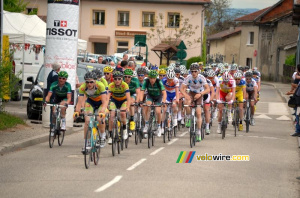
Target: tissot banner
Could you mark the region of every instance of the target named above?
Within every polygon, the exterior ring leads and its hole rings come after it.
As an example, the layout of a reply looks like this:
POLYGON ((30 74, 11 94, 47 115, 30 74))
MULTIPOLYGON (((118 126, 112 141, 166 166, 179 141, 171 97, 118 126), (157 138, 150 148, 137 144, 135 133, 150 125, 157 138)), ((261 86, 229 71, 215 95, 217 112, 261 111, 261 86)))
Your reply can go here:
POLYGON ((45 65, 45 88, 47 85, 47 77, 52 69, 52 64, 56 62, 61 64, 61 71, 67 71, 69 75, 68 81, 72 86, 72 90, 76 89, 75 88, 76 76, 77 54, 78 31, 79 11, 79 0, 48 0, 47 26, 46 33, 46 42, 45 65))

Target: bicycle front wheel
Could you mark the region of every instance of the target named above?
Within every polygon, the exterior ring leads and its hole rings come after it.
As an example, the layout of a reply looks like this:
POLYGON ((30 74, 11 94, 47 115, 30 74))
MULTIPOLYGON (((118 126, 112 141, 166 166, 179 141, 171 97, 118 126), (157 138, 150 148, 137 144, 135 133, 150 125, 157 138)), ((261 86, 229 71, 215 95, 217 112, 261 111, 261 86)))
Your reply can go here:
POLYGON ((60 135, 58 132, 58 145, 61 146, 62 146, 64 139, 65 131, 60 131, 60 135))
POLYGON ((49 147, 52 148, 53 146, 56 133, 55 132, 51 132, 51 128, 50 127, 49 136, 49 147))
POLYGON ((166 116, 164 123, 164 132, 163 137, 163 141, 165 144, 167 139, 168 133, 168 113, 167 111, 166 116))
POLYGON ((250 107, 247 107, 246 114, 246 133, 250 132, 249 131, 250 119, 250 107))
POLYGON ((191 119, 190 132, 190 146, 192 149, 195 144, 195 136, 194 125, 194 121, 195 120, 191 119))
POLYGON ((98 129, 97 132, 97 137, 95 142, 93 143, 96 143, 92 146, 94 147, 93 150, 93 154, 94 164, 97 165, 99 161, 100 155, 100 134, 98 129))
POLYGON ((222 123, 221 129, 222 135, 222 139, 226 138, 225 137, 226 127, 225 123, 222 123))
POLYGON ((88 169, 90 165, 90 161, 92 160, 92 154, 90 150, 90 145, 88 144, 90 139, 90 136, 92 132, 92 129, 90 128, 88 128, 86 135, 85 141, 85 145, 84 152, 85 153, 84 158, 85 165, 86 169, 88 169))

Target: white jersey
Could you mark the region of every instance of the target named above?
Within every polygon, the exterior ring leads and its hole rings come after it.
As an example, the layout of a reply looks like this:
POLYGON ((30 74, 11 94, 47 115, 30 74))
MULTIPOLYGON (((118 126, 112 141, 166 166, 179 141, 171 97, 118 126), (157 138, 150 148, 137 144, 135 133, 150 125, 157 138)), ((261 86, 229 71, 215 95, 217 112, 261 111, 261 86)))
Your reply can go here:
POLYGON ((191 74, 187 76, 183 83, 185 85, 189 87, 187 88, 189 88, 191 92, 198 93, 199 93, 204 90, 204 86, 205 84, 206 86, 207 82, 204 76, 200 74, 195 78, 193 78, 192 74, 191 74))
POLYGON ((251 92, 254 91, 254 87, 258 87, 256 82, 252 77, 250 84, 249 82, 248 84, 246 80, 246 89, 247 92, 251 92))

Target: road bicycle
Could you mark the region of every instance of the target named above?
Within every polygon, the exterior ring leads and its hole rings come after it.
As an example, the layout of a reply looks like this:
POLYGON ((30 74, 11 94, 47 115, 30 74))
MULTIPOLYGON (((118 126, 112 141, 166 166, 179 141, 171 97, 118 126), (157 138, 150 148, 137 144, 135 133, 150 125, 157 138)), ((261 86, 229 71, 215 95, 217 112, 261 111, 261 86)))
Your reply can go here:
POLYGON ((106 114, 99 113, 99 115, 97 109, 94 114, 92 113, 87 114, 86 116, 89 117, 89 122, 87 131, 85 139, 84 156, 84 160, 86 169, 88 169, 91 161, 96 165, 98 164, 100 156, 100 133, 98 129, 99 122, 97 121, 97 117, 99 116, 102 124, 104 123, 105 115, 106 114))
POLYGON ((142 109, 139 104, 140 103, 133 103, 135 104, 131 104, 131 106, 135 106, 137 109, 136 113, 135 114, 134 118, 136 125, 136 127, 134 132, 135 136, 135 144, 137 145, 139 141, 141 143, 143 138, 142 123, 144 123, 142 113, 142 109))
POLYGON ((153 102, 151 105, 143 104, 143 106, 147 106, 150 107, 150 112, 149 125, 147 133, 148 137, 148 148, 150 148, 152 144, 153 147, 154 145, 155 139, 155 135, 154 131, 157 131, 157 123, 155 113, 155 107, 161 107, 161 105, 155 105, 153 102))
POLYGON ((236 132, 239 131, 240 115, 240 109, 238 104, 243 103, 245 102, 240 102, 236 101, 234 102, 233 111, 233 121, 232 123, 234 127, 235 132, 234 136, 235 135, 236 138, 236 132))
POLYGON ((250 122, 251 118, 251 110, 250 101, 255 101, 253 100, 248 99, 246 100, 246 104, 245 108, 246 108, 244 112, 244 116, 246 125, 246 133, 250 132, 249 131, 250 122))
MULTIPOLYGON (((112 134, 111 139, 112 137, 112 155, 115 156, 116 149, 118 150, 118 154, 120 154, 121 150, 123 150, 124 143, 123 134, 123 128, 121 125, 120 112, 126 112, 126 110, 114 109, 116 110, 109 110, 111 111, 115 111, 115 117, 113 123, 113 127, 112 134)), ((125 141, 125 146, 127 149, 128 143, 128 137, 125 141)))
POLYGON ((173 126, 172 117, 173 119, 173 110, 172 106, 173 102, 169 102, 164 104, 167 105, 167 109, 165 113, 164 130, 163 138, 163 142, 166 143, 167 139, 168 139, 169 142, 172 138, 174 132, 174 137, 176 137, 176 135, 177 127, 173 126))
MULTIPOLYGON (((58 145, 61 146, 62 146, 64 140, 65 130, 61 130, 61 108, 66 108, 66 106, 65 105, 53 104, 46 104, 45 102, 46 106, 52 107, 51 110, 52 121, 55 120, 55 122, 50 123, 49 142, 49 147, 52 148, 54 144, 54 141, 57 135, 58 145), (52 108, 55 108, 55 112, 52 111, 52 108)), ((46 112, 45 108, 44 106, 44 111, 46 112)))
POLYGON ((184 105, 184 107, 188 107, 192 108, 191 116, 191 118, 192 116, 189 130, 190 134, 190 147, 193 148, 191 147, 195 146, 196 138, 196 131, 198 127, 197 126, 197 119, 195 113, 196 115, 196 109, 197 107, 201 107, 202 109, 202 105, 197 105, 193 104, 191 105, 184 105))
POLYGON ((222 138, 223 139, 225 138, 227 126, 228 124, 228 102, 222 102, 218 104, 224 104, 224 106, 222 112, 221 128, 222 138))

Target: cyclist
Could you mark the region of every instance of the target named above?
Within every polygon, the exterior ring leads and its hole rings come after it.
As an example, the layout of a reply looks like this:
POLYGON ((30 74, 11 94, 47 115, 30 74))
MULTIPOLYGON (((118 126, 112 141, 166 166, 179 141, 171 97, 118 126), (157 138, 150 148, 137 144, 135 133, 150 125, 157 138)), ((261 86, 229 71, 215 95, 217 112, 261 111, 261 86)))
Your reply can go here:
MULTIPOLYGON (((246 83, 244 79, 242 79, 243 75, 242 71, 237 71, 239 72, 234 73, 234 78, 236 82, 236 101, 240 103, 238 104, 239 108, 239 114, 240 122, 238 126, 240 131, 243 131, 243 123, 242 125, 243 117, 243 105, 244 99, 246 96, 246 83)), ((238 124, 236 123, 235 123, 233 124, 238 124)))
POLYGON ((234 75, 237 71, 237 64, 233 64, 232 66, 231 64, 230 71, 230 75, 233 76, 234 76, 234 75))
MULTIPOLYGON (((216 95, 216 87, 220 86, 219 85, 219 80, 214 71, 212 70, 208 70, 207 73, 207 77, 211 82, 214 88, 214 97, 211 97, 211 99, 215 101, 217 100, 216 95)), ((215 111, 213 113, 213 118, 216 118, 217 116, 217 110, 216 106, 217 106, 216 102, 214 103, 215 111)))
MULTIPOLYGON (((181 65, 180 68, 175 68, 174 70, 176 78, 179 80, 179 89, 178 87, 179 95, 179 100, 181 99, 181 101, 179 101, 178 110, 178 115, 177 115, 179 123, 180 121, 183 126, 184 124, 184 114, 182 114, 183 102, 183 98, 184 98, 182 93, 180 91, 181 86, 184 81, 185 78, 180 74, 184 74, 186 69, 184 65, 181 65)), ((173 112, 174 114, 174 111, 173 112)))
MULTIPOLYGON (((85 81, 85 83, 84 83, 80 86, 79 91, 78 103, 81 104, 85 102, 84 106, 85 108, 85 115, 96 112, 94 110, 98 110, 99 114, 105 114, 107 107, 108 104, 106 94, 107 92, 103 83, 99 81, 95 80, 98 78, 94 72, 87 72, 84 77, 85 81), (85 100, 85 95, 87 99, 85 100)), ((105 131, 105 122, 103 125, 100 121, 100 117, 98 117, 99 125, 98 127, 100 132, 100 147, 104 147, 105 145, 106 134, 105 131)), ((89 120, 90 121, 88 116, 85 117, 84 134, 84 139, 86 138, 86 134, 88 129, 89 120)), ((77 104, 74 114, 74 116, 79 115, 80 110, 81 106, 77 104)), ((83 153, 83 155, 85 150, 83 146, 82 153, 83 153)))
POLYGON ((108 84, 112 83, 113 79, 112 81, 113 77, 112 79, 112 74, 113 70, 111 66, 106 66, 106 68, 105 66, 103 70, 105 79, 107 81, 107 85, 108 84))
POLYGON ((253 78, 256 82, 258 87, 257 93, 258 91, 258 97, 259 99, 259 94, 261 86, 261 80, 259 76, 259 72, 255 70, 251 73, 253 74, 253 78))
MULTIPOLYGON (((173 119, 172 117, 173 126, 177 126, 177 107, 179 103, 179 82, 178 78, 175 77, 175 73, 174 70, 168 70, 167 73, 166 77, 162 79, 162 82, 166 90, 167 96, 166 102, 173 102, 172 106, 173 112, 173 119)), ((161 127, 164 127, 164 123, 163 121, 163 126, 161 127)), ((175 69, 177 69, 176 67, 175 69)), ((166 112, 166 109, 165 110, 166 112)))
POLYGON ((203 95, 204 109, 206 125, 206 127, 205 131, 206 135, 208 135, 210 134, 210 130, 209 125, 210 127, 210 121, 211 117, 210 110, 211 101, 215 98, 215 90, 213 85, 211 81, 207 78, 208 76, 207 72, 203 72, 203 74, 202 74, 206 79, 207 83, 209 86, 210 92, 207 94, 203 95))
MULTIPOLYGON (((193 101, 197 105, 202 105, 203 101, 203 95, 207 94, 210 90, 206 80, 205 77, 198 73, 200 68, 198 64, 197 63, 193 63, 190 67, 191 74, 187 76, 187 77, 183 83, 180 90, 183 95, 184 95, 185 99, 185 104, 187 105, 191 105, 193 101), (189 93, 185 92, 188 88, 190 89, 189 93)), ((201 125, 202 121, 201 114, 201 108, 197 107, 196 111, 197 121, 198 131, 196 139, 198 142, 201 141, 201 125)), ((186 123, 186 127, 189 128, 190 127, 191 119, 191 112, 190 108, 186 108, 187 115, 189 115, 186 123)))
POLYGON ((199 62, 198 65, 199 63, 199 68, 200 72, 203 72, 204 70, 203 62, 199 62))
MULTIPOLYGON (((165 88, 160 79, 157 79, 158 74, 156 70, 151 70, 148 75, 149 79, 145 79, 145 80, 142 87, 141 92, 140 102, 144 101, 143 100, 144 93, 147 89, 148 92, 146 98, 146 104, 148 105, 152 105, 150 104, 155 103, 157 105, 159 105, 166 102, 166 97, 167 97, 166 93, 165 88)), ((149 115, 150 117, 149 110, 150 110, 148 106, 144 106, 145 120, 145 126, 143 131, 144 133, 145 138, 147 137, 147 133, 149 125, 149 115)), ((162 129, 160 124, 162 120, 161 109, 161 107, 156 107, 155 109, 157 117, 158 129, 158 131, 157 136, 160 137, 162 132, 162 129)))
MULTIPOLYGON (((45 102, 48 103, 50 102, 50 99, 53 93, 54 95, 53 103, 56 104, 64 105, 66 106, 65 108, 61 108, 61 118, 62 116, 61 123, 61 130, 66 130, 66 121, 65 117, 66 113, 66 109, 68 105, 71 101, 71 96, 72 90, 71 92, 71 87, 70 83, 66 82, 68 77, 68 73, 65 71, 60 71, 58 74, 58 81, 53 82, 50 87, 49 91, 45 99, 45 102)), ((52 108, 53 113, 52 114, 54 117, 55 108, 52 108)), ((51 127, 52 132, 54 132, 54 127, 51 127)), ((55 119, 52 119, 52 125, 55 121, 55 119)))
POLYGON ((140 87, 141 88, 145 78, 145 74, 146 70, 142 67, 141 67, 137 69, 137 76, 139 81, 140 87))
MULTIPOLYGON (((129 87, 131 100, 129 105, 128 103, 128 107, 129 106, 134 103, 138 103, 139 101, 140 95, 139 97, 140 91, 140 86, 139 81, 137 78, 133 78, 133 71, 130 69, 125 69, 124 72, 124 80, 128 85, 129 87)), ((131 108, 130 106, 130 118, 129 123, 130 121, 130 126, 129 137, 133 136, 132 135, 132 131, 135 130, 134 113, 135 109, 133 105, 131 108)))
MULTIPOLYGON (((123 110, 129 110, 130 100, 130 92, 129 87, 127 83, 123 81, 123 73, 120 71, 114 71, 113 74, 113 82, 109 84, 108 89, 109 91, 108 98, 111 98, 109 109, 112 110, 118 109, 123 110)), ((123 122, 123 138, 124 140, 128 138, 128 135, 126 125, 126 112, 122 112, 120 113, 122 124, 123 122)), ((112 133, 113 123, 115 116, 115 111, 111 111, 110 114, 110 120, 109 127, 110 137, 112 133)), ((111 138, 108 143, 111 143, 111 138)))
MULTIPOLYGON (((216 95, 218 101, 216 102, 220 103, 224 102, 228 102, 228 108, 231 109, 231 105, 235 99, 236 82, 235 81, 228 72, 224 72, 224 73, 220 79, 219 77, 219 86, 217 86, 216 95)), ((218 107, 219 110, 218 125, 217 133, 221 134, 221 124, 222 116, 223 104, 219 104, 218 107)), ((228 121, 232 121, 231 111, 229 109, 228 113, 228 121)))
POLYGON ((253 126, 255 125, 254 114, 255 109, 254 106, 257 101, 257 95, 258 87, 256 82, 253 78, 253 75, 251 71, 249 71, 245 73, 246 83, 246 98, 244 99, 248 99, 250 100, 251 116, 250 124, 253 126))
POLYGON ((159 79, 161 80, 166 77, 166 70, 164 69, 160 69, 158 73, 159 73, 159 79))

